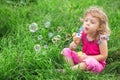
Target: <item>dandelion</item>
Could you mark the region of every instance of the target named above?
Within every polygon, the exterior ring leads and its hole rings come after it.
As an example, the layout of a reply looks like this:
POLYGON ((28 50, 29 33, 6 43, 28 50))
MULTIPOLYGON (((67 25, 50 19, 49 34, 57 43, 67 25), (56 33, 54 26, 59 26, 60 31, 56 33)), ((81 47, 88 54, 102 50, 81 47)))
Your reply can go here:
POLYGON ((58 32, 61 32, 62 30, 61 26, 60 28, 59 26, 57 29, 58 32))
POLYGON ((38 26, 37 23, 33 23, 29 25, 29 28, 30 32, 36 32, 38 30, 38 26))
POLYGON ((53 35, 54 34, 50 32, 49 34, 48 32, 48 36, 50 39, 53 35))
POLYGON ((41 40, 43 38, 42 35, 39 35, 38 38, 38 40, 41 40))
POLYGON ((66 40, 70 40, 71 39, 71 35, 69 34, 66 35, 66 40))
POLYGON ((48 21, 44 23, 45 27, 48 28, 49 28, 51 23, 49 22, 51 21, 48 21))
POLYGON ((41 45, 37 44, 34 46, 35 51, 38 52, 40 51, 40 46, 41 45))

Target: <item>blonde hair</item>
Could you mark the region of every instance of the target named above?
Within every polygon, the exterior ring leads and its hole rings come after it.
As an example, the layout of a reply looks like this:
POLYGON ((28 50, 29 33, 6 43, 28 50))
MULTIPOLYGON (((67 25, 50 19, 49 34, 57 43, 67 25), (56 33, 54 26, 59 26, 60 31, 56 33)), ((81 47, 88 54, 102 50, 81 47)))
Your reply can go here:
POLYGON ((109 27, 108 24, 108 18, 106 14, 105 13, 102 8, 96 6, 94 7, 90 7, 90 8, 86 10, 85 15, 86 17, 87 14, 91 14, 94 18, 95 17, 99 19, 99 25, 100 29, 98 30, 98 34, 103 34, 110 35, 110 31, 111 32, 109 27))

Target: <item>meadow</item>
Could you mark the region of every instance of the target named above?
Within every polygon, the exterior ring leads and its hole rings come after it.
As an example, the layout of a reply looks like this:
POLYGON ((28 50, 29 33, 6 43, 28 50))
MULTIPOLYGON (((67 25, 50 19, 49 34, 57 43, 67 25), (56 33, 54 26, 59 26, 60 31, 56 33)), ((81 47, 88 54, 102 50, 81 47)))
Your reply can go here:
MULTIPOLYGON (((120 0, 0 0, 0 80, 119 80, 120 78, 120 41, 119 43, 120 35, 120 24, 119 26, 120 20, 120 0), (98 74, 94 74, 90 72, 86 71, 79 71, 81 70, 74 71, 70 69, 69 65, 65 63, 61 55, 60 54, 61 50, 65 47, 68 47, 70 42, 72 41, 72 36, 71 36, 73 32, 77 32, 82 23, 80 20, 83 16, 86 9, 90 7, 91 6, 98 6, 103 7, 108 16, 109 20, 109 25, 111 29, 111 33, 109 41, 108 40, 109 55, 107 59, 107 65, 104 71, 98 74), (55 70, 59 68, 63 68, 67 70, 66 74, 57 71, 55 70), (32 27, 36 25, 36 28, 32 27)), ((77 51, 81 50, 79 48, 77 51)))

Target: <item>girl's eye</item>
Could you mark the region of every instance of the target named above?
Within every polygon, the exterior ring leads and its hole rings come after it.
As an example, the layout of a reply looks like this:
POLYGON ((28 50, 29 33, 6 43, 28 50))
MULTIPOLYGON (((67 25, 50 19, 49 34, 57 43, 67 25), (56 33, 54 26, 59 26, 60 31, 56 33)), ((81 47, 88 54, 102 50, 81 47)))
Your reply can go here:
POLYGON ((87 20, 89 19, 85 19, 85 22, 89 21, 87 20))
POLYGON ((92 24, 95 24, 95 21, 91 21, 92 24))

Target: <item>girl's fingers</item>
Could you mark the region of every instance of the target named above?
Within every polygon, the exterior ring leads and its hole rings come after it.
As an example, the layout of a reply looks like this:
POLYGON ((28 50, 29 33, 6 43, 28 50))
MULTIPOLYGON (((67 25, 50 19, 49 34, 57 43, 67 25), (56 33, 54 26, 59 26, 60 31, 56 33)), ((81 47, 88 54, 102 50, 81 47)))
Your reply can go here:
POLYGON ((72 35, 72 37, 76 36, 76 35, 75 31, 72 35))

